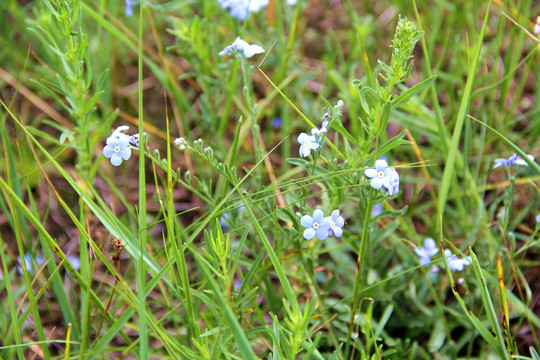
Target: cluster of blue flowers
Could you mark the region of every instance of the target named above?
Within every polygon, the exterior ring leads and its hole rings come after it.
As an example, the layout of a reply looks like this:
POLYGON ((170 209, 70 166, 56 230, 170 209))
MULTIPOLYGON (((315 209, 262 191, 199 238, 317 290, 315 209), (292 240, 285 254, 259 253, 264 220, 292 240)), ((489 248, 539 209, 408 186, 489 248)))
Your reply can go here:
POLYGON ((365 174, 368 178, 372 178, 370 183, 373 188, 378 190, 384 188, 388 191, 389 195, 397 194, 399 191, 399 176, 397 172, 394 167, 389 167, 387 161, 382 159, 380 159, 375 162, 375 168, 365 170, 365 174))
POLYGON ((324 240, 333 235, 340 237, 343 233, 342 229, 345 223, 344 218, 340 215, 340 211, 336 209, 332 212, 330 216, 324 216, 324 211, 317 209, 313 212, 313 216, 305 215, 301 218, 301 225, 306 228, 303 233, 303 237, 307 240, 310 240, 316 237, 320 240, 324 240))
MULTIPOLYGON (((432 238, 425 238, 423 247, 418 247, 414 249, 415 253, 419 256, 419 263, 424 266, 428 267, 432 257, 439 252, 435 242, 432 238)), ((444 252, 450 271, 462 271, 466 265, 467 266, 471 264, 471 257, 460 258, 453 254, 450 249, 445 249, 444 252)), ((432 272, 438 272, 439 268, 435 266, 432 268, 432 272)))
MULTIPOLYGON (((503 158, 501 158, 495 159, 495 164, 493 167, 493 169, 500 167, 512 166, 513 165, 528 166, 528 163, 516 154, 515 153, 508 158, 509 159, 503 158)), ((529 154, 526 156, 532 161, 534 160, 534 156, 529 154)))
POLYGON ((131 155, 131 151, 130 144, 138 148, 139 142, 139 134, 129 135, 122 132, 130 128, 124 125, 117 128, 106 140, 106 144, 103 149, 103 153, 105 157, 110 159, 111 164, 114 166, 119 166, 123 160, 128 160, 131 155))
POLYGON ((249 58, 256 54, 261 53, 265 51, 261 46, 257 45, 251 45, 239 37, 237 37, 234 42, 230 45, 225 47, 219 54, 220 56, 228 54, 229 55, 235 53, 239 53, 243 55, 247 58, 249 58))
POLYGON ((244 20, 249 17, 252 12, 257 12, 267 6, 270 0, 217 0, 223 9, 229 9, 231 16, 240 20, 244 20))

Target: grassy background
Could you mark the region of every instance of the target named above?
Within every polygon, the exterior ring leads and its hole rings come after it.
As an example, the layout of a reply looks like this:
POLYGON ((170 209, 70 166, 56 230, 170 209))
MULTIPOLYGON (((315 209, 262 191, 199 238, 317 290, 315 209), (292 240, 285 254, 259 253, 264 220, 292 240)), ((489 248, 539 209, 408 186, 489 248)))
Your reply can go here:
POLYGON ((518 149, 537 156, 540 130, 540 42, 530 34, 540 7, 536 2, 434 1, 301 1, 294 7, 277 0, 242 23, 233 18, 214 1, 153 1, 128 18, 122 1, 6 1, 0 3, 0 97, 1 101, 0 244, 0 359, 35 358, 330 359, 537 358, 539 320, 538 227, 535 218, 540 211, 538 167, 492 170, 494 158, 508 157, 518 149), (381 80, 378 60, 390 64, 391 43, 400 13, 426 33, 415 49, 411 77, 393 89, 392 98, 436 74, 436 80, 391 112, 387 128, 377 128, 372 114, 379 114, 384 103, 370 102, 370 110, 363 106, 356 84, 374 88, 381 80), (473 255, 473 264, 462 272, 433 274, 419 264, 414 249, 428 236, 459 254, 473 255), (147 132, 144 157, 133 151, 132 158, 116 169, 101 155, 105 140, 117 126, 127 124, 147 132), (343 116, 333 124, 321 159, 299 159, 297 135, 319 125, 324 108, 340 100, 344 100, 343 116), (401 176, 400 194, 389 198, 371 190, 362 170, 374 166, 375 151, 401 137, 407 141, 384 153, 401 176), (327 213, 338 207, 348 222, 340 239, 304 241, 299 218, 319 206, 327 213), (264 54, 250 59, 217 55, 238 36, 270 51, 258 69, 264 54), (28 253, 45 258, 45 263, 16 271, 17 257, 28 253), (178 152, 171 140, 183 135, 191 149, 178 152), (385 212, 372 220, 371 206, 383 201, 385 212), (232 224, 222 229, 218 220, 229 212, 232 224), (64 254, 74 255, 81 265, 76 270, 64 254), (278 129, 271 125, 276 116, 283 121, 278 129), (488 124, 496 133, 471 118, 488 124))

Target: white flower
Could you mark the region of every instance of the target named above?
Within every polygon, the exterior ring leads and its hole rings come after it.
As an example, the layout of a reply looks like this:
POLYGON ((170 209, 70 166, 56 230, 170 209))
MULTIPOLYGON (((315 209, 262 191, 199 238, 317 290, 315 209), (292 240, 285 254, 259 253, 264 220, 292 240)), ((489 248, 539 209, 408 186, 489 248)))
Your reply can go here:
POLYGON ((458 258, 456 255, 452 254, 451 250, 447 249, 445 249, 444 253, 450 270, 453 271, 462 271, 464 267, 470 265, 471 263, 471 258, 472 257, 468 256, 462 259, 458 258))
POLYGON ((419 261, 421 265, 425 265, 430 262, 431 262, 431 257, 435 255, 439 250, 436 245, 435 241, 431 238, 426 238, 424 241, 424 247, 420 247, 414 248, 415 253, 420 257, 419 261))
POLYGON ((311 150, 315 150, 319 148, 319 144, 316 140, 315 136, 313 135, 307 135, 306 133, 302 133, 298 136, 297 140, 301 145, 299 151, 300 156, 302 157, 306 157, 310 155, 311 151, 311 150))
POLYGON ((236 51, 236 52, 243 53, 246 58, 249 58, 256 54, 261 53, 265 51, 261 46, 257 45, 250 45, 245 41, 237 37, 234 42, 230 45, 224 48, 219 54, 220 56, 228 54, 231 54, 236 51))

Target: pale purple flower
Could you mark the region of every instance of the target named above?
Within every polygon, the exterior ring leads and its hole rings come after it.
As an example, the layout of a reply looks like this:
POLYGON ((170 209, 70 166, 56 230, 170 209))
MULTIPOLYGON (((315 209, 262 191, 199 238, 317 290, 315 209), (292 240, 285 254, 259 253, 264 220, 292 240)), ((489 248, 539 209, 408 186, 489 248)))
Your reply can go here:
POLYGON ((312 150, 314 150, 318 149, 320 145, 319 144, 316 139, 314 135, 307 135, 306 133, 302 133, 298 136, 297 140, 300 144, 301 145, 299 151, 299 153, 301 157, 305 157, 309 156, 312 150))
MULTIPOLYGON (((26 253, 23 257, 25 266, 28 273, 32 273, 33 271, 33 257, 31 253, 26 253)), ((45 264, 45 259, 42 257, 36 254, 35 261, 38 266, 41 266, 45 264)), ((23 274, 23 270, 21 266, 20 265, 16 265, 17 271, 21 276, 23 274)), ((19 264, 21 264, 21 260, 20 256, 17 256, 17 260, 19 264)))
POLYGON ((534 33, 538 35, 539 33, 540 35, 540 16, 538 16, 536 20, 536 23, 534 29, 534 33))
POLYGON ((371 213, 372 217, 376 217, 381 214, 383 210, 383 206, 382 203, 378 203, 373 206, 372 211, 371 213))
POLYGON ((80 270, 80 260, 79 256, 74 255, 70 253, 66 256, 68 261, 70 262, 74 269, 79 270, 80 270))
POLYGON ((375 162, 375 168, 365 170, 365 174, 368 178, 372 178, 370 184, 374 189, 378 190, 384 187, 388 192, 391 195, 395 194, 399 192, 399 176, 396 170, 392 167, 388 167, 388 163, 384 160, 380 159, 375 162))
POLYGON ((334 235, 339 238, 343 233, 342 229, 345 223, 344 218, 340 215, 340 211, 337 209, 330 214, 332 215, 325 218, 330 219, 331 223, 330 225, 329 236, 334 235))
POLYGON ((256 54, 261 53, 265 51, 261 46, 257 45, 251 45, 245 41, 237 37, 234 42, 230 45, 225 47, 219 54, 220 56, 228 54, 232 54, 235 52, 242 54, 247 58, 249 58, 256 54))
MULTIPOLYGON (((495 165, 493 166, 493 170, 499 167, 511 166, 513 165, 528 166, 528 163, 516 154, 515 153, 508 158, 509 159, 501 158, 495 159, 495 165)), ((528 153, 527 157, 532 161, 534 161, 534 156, 528 153)))
POLYGON ((419 263, 422 265, 428 266, 427 264, 431 262, 431 257, 436 254, 439 250, 436 245, 435 241, 431 238, 426 238, 424 241, 424 245, 425 246, 421 247, 414 248, 415 253, 419 256, 419 263))
POLYGON ((306 228, 303 233, 303 237, 307 240, 310 240, 316 237, 321 240, 325 240, 329 235, 329 231, 332 225, 332 221, 330 217, 324 217, 323 210, 318 209, 313 212, 313 216, 305 215, 301 218, 301 225, 306 228))
POLYGON ((445 249, 444 252, 449 268, 452 271, 461 271, 463 270, 465 266, 467 266, 471 264, 471 257, 469 256, 466 257, 461 259, 452 253, 450 249, 445 249))

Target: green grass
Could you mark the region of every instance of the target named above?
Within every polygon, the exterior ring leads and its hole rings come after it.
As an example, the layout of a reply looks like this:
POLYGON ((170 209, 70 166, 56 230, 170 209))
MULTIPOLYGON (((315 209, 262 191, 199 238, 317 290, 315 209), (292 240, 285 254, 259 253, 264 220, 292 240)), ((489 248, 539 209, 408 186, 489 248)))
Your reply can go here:
POLYGON ((0 359, 379 359, 538 359, 540 319, 537 305, 540 196, 540 166, 525 155, 540 157, 540 39, 532 33, 540 5, 532 1, 452 1, 324 2, 300 0, 297 6, 276 0, 241 22, 215 0, 134 1, 132 17, 126 16, 124 1, 51 0, 27 2, 0 1, 0 306, 0 359), (304 240, 301 218, 319 208, 327 215, 337 208, 346 221, 341 238, 304 240), (126 134, 141 133, 139 146, 131 146, 131 158, 115 168, 101 151, 114 129, 129 124, 126 134), (399 193, 373 189, 364 171, 383 155, 400 175, 399 193), (307 157, 299 157, 297 136, 320 127, 323 119, 331 121, 324 142, 307 157), (253 57, 217 55, 238 36, 267 50, 253 57), (436 239, 438 251, 424 267, 415 251, 429 237, 436 239), (493 169, 494 160, 517 153, 528 165, 493 169), (451 270, 454 259, 441 256, 445 248, 469 261, 462 271, 451 270), (382 203, 382 213, 372 217, 372 209, 382 203), (182 136, 181 148, 173 141, 182 136))

